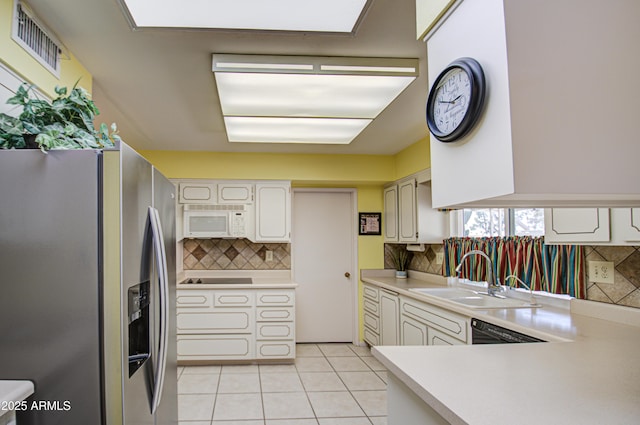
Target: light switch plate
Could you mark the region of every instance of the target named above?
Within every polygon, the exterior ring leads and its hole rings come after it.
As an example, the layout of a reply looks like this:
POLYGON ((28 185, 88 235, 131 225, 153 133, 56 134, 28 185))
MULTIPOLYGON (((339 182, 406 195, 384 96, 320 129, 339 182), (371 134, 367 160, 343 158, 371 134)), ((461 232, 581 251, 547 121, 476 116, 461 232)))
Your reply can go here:
POLYGON ((614 262, 598 261, 588 261, 589 271, 589 281, 594 282, 603 283, 607 283, 614 284, 614 262))
POLYGON ((442 264, 444 259, 444 254, 443 252, 439 252, 437 253, 436 254, 436 264, 442 264))
POLYGON ((268 249, 265 253, 265 261, 269 262, 273 261, 273 251, 269 250, 268 249))

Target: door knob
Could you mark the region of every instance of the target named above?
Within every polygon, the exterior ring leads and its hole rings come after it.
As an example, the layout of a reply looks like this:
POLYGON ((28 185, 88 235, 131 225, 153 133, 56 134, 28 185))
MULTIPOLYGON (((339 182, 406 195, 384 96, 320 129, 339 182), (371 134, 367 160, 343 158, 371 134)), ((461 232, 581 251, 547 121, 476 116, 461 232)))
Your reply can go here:
POLYGON ((350 273, 349 272, 345 272, 344 276, 347 278, 350 278, 350 273))

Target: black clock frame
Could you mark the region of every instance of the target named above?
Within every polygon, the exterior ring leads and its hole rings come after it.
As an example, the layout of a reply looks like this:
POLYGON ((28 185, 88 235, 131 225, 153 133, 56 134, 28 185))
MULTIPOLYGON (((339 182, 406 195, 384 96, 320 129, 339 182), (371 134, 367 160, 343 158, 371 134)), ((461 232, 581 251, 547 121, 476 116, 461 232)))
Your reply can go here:
POLYGON ((464 57, 456 60, 448 65, 438 76, 435 80, 432 86, 428 96, 426 108, 426 118, 429 129, 435 138, 442 142, 454 142, 465 136, 474 126, 480 117, 484 104, 486 92, 486 85, 485 76, 481 65, 473 58, 464 57), (454 68, 460 68, 468 75, 471 87, 471 91, 469 105, 464 117, 457 128, 448 133, 444 133, 438 130, 437 126, 433 117, 434 106, 436 99, 436 89, 446 74, 454 68))

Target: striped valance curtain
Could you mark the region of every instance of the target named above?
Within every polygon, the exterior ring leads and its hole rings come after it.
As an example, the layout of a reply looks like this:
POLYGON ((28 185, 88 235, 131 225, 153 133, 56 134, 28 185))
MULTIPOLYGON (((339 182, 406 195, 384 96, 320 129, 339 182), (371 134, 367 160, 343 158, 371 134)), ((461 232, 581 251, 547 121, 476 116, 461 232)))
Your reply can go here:
MULTIPOLYGON (((495 275, 503 284, 507 275, 515 275, 531 286, 533 290, 540 290, 556 294, 567 294, 577 298, 586 298, 586 279, 584 269, 584 247, 575 245, 545 245, 543 237, 514 236, 510 237, 462 238, 448 238, 444 242, 443 276, 454 276, 456 267, 464 254, 472 250, 479 250, 487 254, 493 262, 495 275)), ((460 277, 477 281, 486 280, 487 261, 479 256, 472 256, 465 260, 460 277)), ((509 282, 515 286, 517 282, 509 282)))

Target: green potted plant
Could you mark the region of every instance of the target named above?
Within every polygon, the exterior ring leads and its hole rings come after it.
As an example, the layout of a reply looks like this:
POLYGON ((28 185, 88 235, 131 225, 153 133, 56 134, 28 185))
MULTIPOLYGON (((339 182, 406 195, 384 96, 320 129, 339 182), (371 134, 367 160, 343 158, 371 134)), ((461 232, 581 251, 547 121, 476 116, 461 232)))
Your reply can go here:
POLYGON ((55 91, 58 96, 51 102, 31 96, 32 87, 25 84, 19 87, 15 95, 7 100, 7 104, 21 106, 23 110, 17 118, 0 112, 0 149, 11 149, 38 148, 44 151, 52 149, 97 149, 105 147, 113 147, 116 142, 120 141, 115 124, 110 129, 103 122, 96 131, 94 124, 94 117, 100 113, 98 109, 90 98, 88 92, 76 84, 68 94, 66 87, 56 87, 55 91))
POLYGON ((409 265, 411 259, 411 255, 403 245, 391 251, 391 255, 392 261, 396 270, 396 278, 407 278, 407 269, 409 265))

